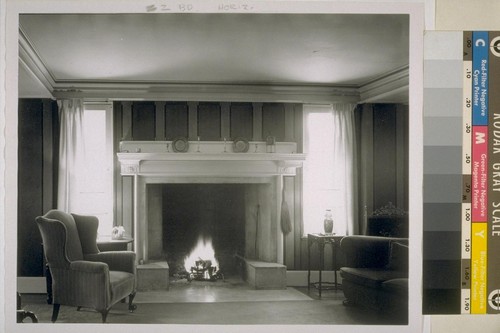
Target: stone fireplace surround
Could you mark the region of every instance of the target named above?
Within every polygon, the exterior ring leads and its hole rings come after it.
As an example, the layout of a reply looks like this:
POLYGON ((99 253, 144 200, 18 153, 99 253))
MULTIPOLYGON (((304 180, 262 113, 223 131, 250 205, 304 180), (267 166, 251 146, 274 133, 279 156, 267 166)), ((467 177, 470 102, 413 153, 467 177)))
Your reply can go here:
MULTIPOLYGON (((140 265, 150 265, 148 232, 149 228, 147 184, 252 184, 245 196, 249 207, 259 205, 261 221, 259 225, 263 232, 257 241, 259 249, 252 259, 257 262, 283 264, 283 236, 280 225, 283 176, 296 176, 296 169, 302 166, 306 155, 297 153, 296 143, 278 142, 269 153, 265 142, 249 142, 249 150, 245 153, 237 153, 232 151, 232 143, 217 141, 210 142, 190 141, 188 152, 172 152, 170 141, 156 141, 152 142, 136 141, 122 141, 120 145, 120 151, 117 155, 122 176, 132 176, 134 180, 133 199, 134 250, 137 254, 137 260, 140 265)), ((247 210, 246 215, 254 214, 247 210)))

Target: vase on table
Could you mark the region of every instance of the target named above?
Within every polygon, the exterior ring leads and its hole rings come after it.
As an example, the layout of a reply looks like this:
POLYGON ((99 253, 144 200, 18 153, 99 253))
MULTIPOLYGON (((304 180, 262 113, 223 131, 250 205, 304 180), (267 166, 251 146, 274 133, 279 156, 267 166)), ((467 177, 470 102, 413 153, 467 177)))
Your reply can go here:
POLYGON ((112 230, 112 240, 120 240, 124 238, 125 230, 123 226, 114 226, 112 230))
POLYGON ((330 209, 327 209, 325 214, 324 221, 324 232, 327 234, 333 234, 334 232, 334 228, 332 214, 330 209))

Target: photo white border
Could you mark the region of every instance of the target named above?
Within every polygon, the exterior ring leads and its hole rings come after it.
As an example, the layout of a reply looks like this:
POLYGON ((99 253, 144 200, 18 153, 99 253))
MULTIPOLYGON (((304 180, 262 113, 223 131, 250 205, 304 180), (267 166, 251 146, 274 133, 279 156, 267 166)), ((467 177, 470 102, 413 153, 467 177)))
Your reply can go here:
POLYGON ((329 0, 309 1, 278 0, 256 1, 220 1, 198 0, 189 1, 179 0, 174 1, 100 0, 70 1, 60 0, 0 0, 0 10, 5 3, 5 51, 0 51, 1 60, 0 68, 5 74, 0 80, 0 92, 5 92, 5 102, 0 98, 0 127, 3 131, 0 141, 0 148, 5 148, 0 160, 5 168, 4 183, 0 193, 0 199, 5 198, 0 208, 4 209, 3 214, 5 246, 3 256, 5 261, 4 290, 5 332, 71 332, 109 331, 136 332, 152 329, 156 332, 166 330, 179 333, 197 331, 232 332, 236 329, 241 332, 286 330, 288 332, 302 332, 308 330, 335 332, 370 332, 374 333, 407 332, 422 332, 423 323, 422 308, 422 223, 423 139, 423 67, 424 1, 378 1, 374 0, 344 1, 329 0), (18 48, 18 34, 19 14, 34 13, 148 13, 147 7, 151 5, 160 6, 167 3, 171 9, 169 13, 187 13, 179 8, 189 3, 194 6, 190 13, 221 13, 218 9, 218 4, 247 4, 253 6, 252 10, 232 10, 225 13, 307 13, 340 14, 345 13, 382 14, 410 14, 410 76, 409 89, 410 93, 409 106, 409 183, 410 249, 409 324, 404 326, 338 325, 316 326, 307 325, 271 326, 255 325, 234 327, 234 325, 198 325, 194 328, 190 325, 120 324, 16 324, 15 313, 16 301, 15 297, 17 262, 17 172, 18 48))

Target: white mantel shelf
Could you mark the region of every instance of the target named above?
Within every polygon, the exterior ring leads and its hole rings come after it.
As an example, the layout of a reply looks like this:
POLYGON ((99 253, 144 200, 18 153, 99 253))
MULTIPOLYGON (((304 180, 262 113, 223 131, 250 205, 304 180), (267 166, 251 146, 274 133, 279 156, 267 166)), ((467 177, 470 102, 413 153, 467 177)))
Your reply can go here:
POLYGON ((237 153, 230 151, 232 143, 216 142, 190 142, 190 150, 195 150, 195 152, 166 152, 166 141, 158 142, 146 142, 130 141, 121 143, 121 150, 134 151, 140 152, 121 152, 116 154, 121 166, 121 174, 125 176, 137 175, 142 176, 220 176, 225 177, 290 175, 296 175, 296 168, 302 167, 306 155, 295 153, 296 143, 277 143, 275 149, 278 152, 272 153, 259 152, 266 149, 265 142, 252 142, 250 146, 255 152, 237 153), (228 152, 213 152, 226 150, 228 152))

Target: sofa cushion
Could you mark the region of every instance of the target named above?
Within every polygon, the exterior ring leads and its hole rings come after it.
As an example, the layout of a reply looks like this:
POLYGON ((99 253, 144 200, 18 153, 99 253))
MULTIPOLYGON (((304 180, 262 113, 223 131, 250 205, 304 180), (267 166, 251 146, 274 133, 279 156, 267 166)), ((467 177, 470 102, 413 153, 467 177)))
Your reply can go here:
POLYGON ((398 279, 393 279, 385 281, 382 284, 382 289, 390 293, 394 293, 402 295, 408 295, 408 279, 406 278, 396 278, 398 279))
POLYGON ((345 258, 345 266, 348 267, 379 268, 384 268, 388 265, 390 254, 390 244, 392 240, 391 238, 375 236, 355 235, 343 237, 340 244, 341 250, 345 258))
POLYGON ((408 245, 401 242, 396 241, 392 241, 390 247, 390 255, 388 264, 387 269, 391 270, 395 270, 399 271, 408 272, 409 267, 408 262, 408 245))
POLYGON ((342 267, 340 270, 342 278, 350 281, 367 287, 376 288, 380 288, 383 282, 389 280, 405 277, 403 273, 399 271, 389 270, 382 268, 377 269, 371 268, 362 268, 342 267))

